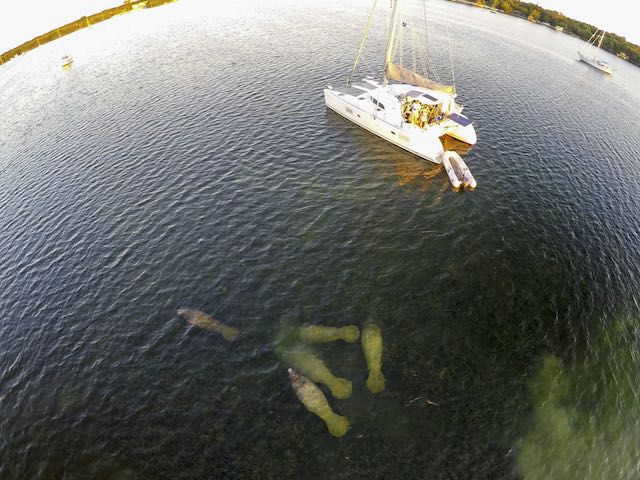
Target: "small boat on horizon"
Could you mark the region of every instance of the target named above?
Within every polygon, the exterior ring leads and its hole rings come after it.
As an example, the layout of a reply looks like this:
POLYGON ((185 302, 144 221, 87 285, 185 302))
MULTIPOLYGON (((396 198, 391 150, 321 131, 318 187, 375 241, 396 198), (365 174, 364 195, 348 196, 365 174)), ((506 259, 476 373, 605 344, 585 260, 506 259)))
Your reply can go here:
POLYGON ((610 75, 613 75, 613 68, 608 63, 603 60, 599 59, 596 55, 600 49, 602 43, 605 35, 605 30, 596 30, 596 31, 582 48, 578 52, 580 60, 601 71, 610 75), (588 49, 590 53, 585 53, 585 49, 588 49), (596 42, 598 42, 596 47, 596 42))
POLYGON ((70 55, 66 54, 61 58, 61 64, 63 68, 67 68, 70 67, 74 60, 70 55))

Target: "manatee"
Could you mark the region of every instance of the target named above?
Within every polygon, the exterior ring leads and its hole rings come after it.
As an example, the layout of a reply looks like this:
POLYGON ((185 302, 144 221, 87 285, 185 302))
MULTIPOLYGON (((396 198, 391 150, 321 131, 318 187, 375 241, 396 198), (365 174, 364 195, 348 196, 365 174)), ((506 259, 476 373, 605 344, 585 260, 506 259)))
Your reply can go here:
POLYGON ((349 343, 354 343, 359 337, 360 333, 358 327, 352 325, 340 328, 317 325, 312 326, 304 326, 299 328, 298 333, 300 339, 308 343, 322 343, 343 340, 349 343))
POLYGON ((314 382, 325 384, 330 390, 333 396, 338 399, 350 398, 352 392, 352 385, 350 381, 342 378, 335 377, 322 361, 309 351, 303 350, 288 350, 282 353, 285 361, 314 382))
POLYGON ((383 348, 381 331, 378 325, 374 323, 368 323, 363 330, 361 340, 362 346, 366 361, 369 374, 366 383, 369 390, 373 393, 379 393, 385 389, 385 381, 381 370, 382 364, 382 352, 383 348))
POLYGON ((331 435, 335 437, 340 437, 344 435, 350 427, 349 420, 345 417, 334 413, 329 405, 325 396, 319 388, 310 380, 306 377, 289 368, 288 373, 293 389, 297 397, 305 406, 308 410, 324 420, 331 435))
POLYGON ((239 329, 224 324, 202 311, 184 308, 177 309, 177 313, 185 319, 190 324, 196 326, 205 330, 220 333, 227 341, 233 341, 239 334, 239 329))

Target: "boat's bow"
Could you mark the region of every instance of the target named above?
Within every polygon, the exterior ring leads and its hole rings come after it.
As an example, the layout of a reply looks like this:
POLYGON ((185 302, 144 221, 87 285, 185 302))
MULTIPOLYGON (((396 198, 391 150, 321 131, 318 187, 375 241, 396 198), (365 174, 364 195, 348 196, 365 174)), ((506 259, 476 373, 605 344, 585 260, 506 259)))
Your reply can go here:
POLYGON ((450 136, 454 138, 470 145, 475 145, 477 138, 476 132, 472 122, 468 117, 458 113, 452 113, 447 116, 448 120, 445 129, 446 133, 450 136))

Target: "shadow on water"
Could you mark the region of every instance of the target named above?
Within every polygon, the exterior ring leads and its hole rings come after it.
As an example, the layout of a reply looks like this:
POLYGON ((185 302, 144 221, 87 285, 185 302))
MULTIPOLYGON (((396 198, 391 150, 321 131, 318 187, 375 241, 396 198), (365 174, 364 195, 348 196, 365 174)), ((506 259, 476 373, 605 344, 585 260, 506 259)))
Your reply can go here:
MULTIPOLYGON (((395 146, 364 130, 327 108, 326 113, 328 125, 344 130, 347 144, 345 147, 345 151, 359 152, 360 157, 369 159, 382 166, 389 162, 393 167, 400 187, 411 184, 425 192, 433 186, 441 193, 447 188, 448 181, 444 182, 447 178, 442 166, 428 161, 395 146)), ((473 146, 446 135, 441 138, 444 150, 452 150, 458 152, 462 157, 467 155, 472 151, 473 146)))

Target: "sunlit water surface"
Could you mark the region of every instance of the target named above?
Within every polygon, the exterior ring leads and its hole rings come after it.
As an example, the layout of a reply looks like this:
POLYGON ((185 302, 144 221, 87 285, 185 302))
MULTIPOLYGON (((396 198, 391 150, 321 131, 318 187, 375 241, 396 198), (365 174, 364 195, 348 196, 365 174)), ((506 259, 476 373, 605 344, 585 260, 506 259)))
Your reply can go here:
MULTIPOLYGON (((0 68, 0 478, 638 478, 640 458, 638 307, 640 251, 640 69, 611 57, 616 73, 610 78, 577 61, 578 40, 526 21, 456 4, 428 2, 430 53, 443 81, 450 79, 447 35, 451 40, 456 84, 467 113, 475 122, 480 142, 464 156, 480 184, 476 192, 453 193, 443 171, 389 145, 324 108, 321 88, 346 81, 371 2, 237 2, 225 7, 187 0, 163 7, 122 16, 47 45, 0 68), (338 401, 327 394, 333 409, 349 418, 353 428, 341 439, 330 437, 322 421, 305 410, 292 392, 277 347, 284 334, 305 323, 360 326, 372 318, 382 327, 386 391, 374 397, 365 389, 366 367, 359 344, 326 344, 315 351, 337 375, 353 380, 353 397, 338 401), (184 306, 208 311, 242 331, 235 343, 187 325, 175 312, 184 306), (76 58, 72 69, 61 70, 58 59, 67 51, 76 58)), ((378 12, 363 57, 362 73, 379 70, 386 16, 378 12)), ((413 3, 414 26, 423 28, 422 3, 413 3)))

